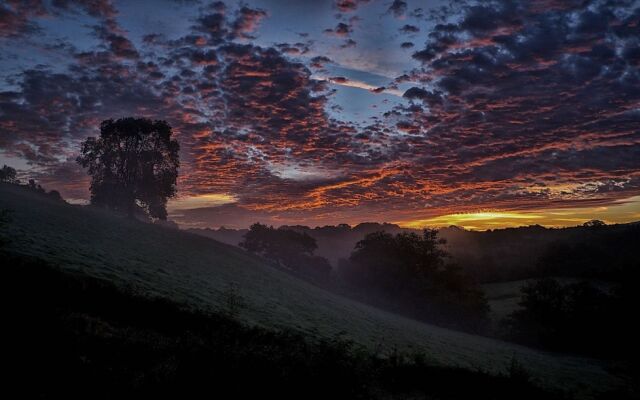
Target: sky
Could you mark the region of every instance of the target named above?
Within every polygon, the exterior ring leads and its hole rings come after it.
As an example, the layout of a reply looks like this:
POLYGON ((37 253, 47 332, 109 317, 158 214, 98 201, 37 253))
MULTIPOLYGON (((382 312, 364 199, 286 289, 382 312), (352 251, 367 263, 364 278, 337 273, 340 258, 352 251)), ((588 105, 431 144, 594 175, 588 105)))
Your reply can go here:
POLYGON ((393 222, 410 227, 458 225, 476 230, 524 225, 573 226, 594 218, 615 224, 640 220, 640 2, 621 0, 538 0, 452 1, 422 0, 255 0, 239 2, 184 0, 0 0, 0 163, 15 167, 23 178, 33 178, 75 203, 88 200, 89 177, 75 162, 82 140, 98 134, 101 120, 135 116, 168 121, 181 145, 181 164, 177 198, 169 202, 170 217, 185 226, 245 227, 252 223, 320 225, 369 221, 393 222))

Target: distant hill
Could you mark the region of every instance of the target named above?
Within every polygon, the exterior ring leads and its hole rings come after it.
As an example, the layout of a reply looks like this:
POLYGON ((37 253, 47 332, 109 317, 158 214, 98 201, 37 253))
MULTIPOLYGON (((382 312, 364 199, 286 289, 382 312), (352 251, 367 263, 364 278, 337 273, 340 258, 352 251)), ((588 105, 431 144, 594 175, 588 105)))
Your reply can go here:
POLYGON ((311 337, 328 338, 342 335, 372 349, 387 351, 392 349, 424 351, 431 363, 504 373, 514 356, 540 382, 546 385, 565 388, 584 395, 627 384, 622 379, 614 376, 605 362, 585 358, 547 353, 509 343, 432 326, 385 312, 333 294, 266 265, 259 259, 237 248, 198 235, 117 216, 100 209, 67 204, 14 185, 0 184, 0 209, 10 211, 10 221, 1 233, 10 239, 5 249, 10 255, 45 260, 70 273, 103 279, 145 295, 168 298, 201 310, 224 310, 230 285, 235 285, 243 304, 237 316, 245 324, 274 328, 287 327, 311 337))
MULTIPOLYGON (((631 223, 598 227, 547 228, 540 226, 498 229, 486 231, 468 231, 455 226, 439 229, 440 236, 446 240, 446 249, 453 256, 452 261, 457 263, 479 282, 504 282, 532 278, 544 275, 596 278, 606 280, 617 280, 616 269, 632 268, 636 249, 640 247, 640 223, 631 223), (560 254, 564 255, 562 264, 557 263, 560 254)), ((318 248, 314 254, 327 258, 335 269, 340 259, 349 257, 357 242, 371 232, 384 231, 391 233, 412 232, 420 234, 420 230, 403 228, 395 224, 381 223, 364 223, 351 227, 345 224, 312 228, 298 225, 281 227, 307 233, 316 239, 318 248)), ((221 229, 189 229, 188 231, 236 246, 241 242, 246 229, 221 229)))
MULTIPOLYGON (((402 232, 413 232, 420 233, 419 230, 406 229, 394 224, 384 223, 375 223, 362 223, 352 227, 346 224, 334 226, 327 226, 311 228, 306 226, 298 225, 285 225, 280 228, 293 230, 306 233, 316 239, 318 247, 314 254, 327 258, 332 265, 336 267, 340 259, 348 257, 358 241, 360 241, 367 234, 383 230, 394 234, 402 232)), ((198 228, 188 229, 187 231, 198 234, 229 244, 236 246, 241 242, 244 235, 248 230, 246 229, 230 229, 222 227, 223 228, 215 229, 206 228, 202 229, 198 228)))

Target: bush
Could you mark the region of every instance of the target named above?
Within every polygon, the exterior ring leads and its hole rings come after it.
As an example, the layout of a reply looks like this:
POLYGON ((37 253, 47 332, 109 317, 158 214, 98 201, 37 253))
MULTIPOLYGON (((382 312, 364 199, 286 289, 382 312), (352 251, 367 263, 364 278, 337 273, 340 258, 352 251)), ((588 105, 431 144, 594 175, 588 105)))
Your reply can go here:
MULTIPOLYGON (((636 336, 639 332, 631 320, 631 315, 635 314, 638 299, 637 290, 627 290, 628 285, 621 286, 611 292, 606 292, 585 281, 564 285, 552 278, 545 278, 526 285, 522 289, 521 309, 516 311, 509 316, 506 322, 510 338, 520 342, 557 351, 568 351, 609 358, 633 358, 629 349, 635 348, 636 336)), ((635 285, 634 281, 630 281, 630 285, 635 285)))

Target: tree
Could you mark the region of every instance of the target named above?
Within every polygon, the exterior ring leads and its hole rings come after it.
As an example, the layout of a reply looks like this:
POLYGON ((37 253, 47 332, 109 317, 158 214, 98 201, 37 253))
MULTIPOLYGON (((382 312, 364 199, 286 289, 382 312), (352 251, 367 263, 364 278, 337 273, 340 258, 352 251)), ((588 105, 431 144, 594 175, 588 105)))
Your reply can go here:
POLYGON ((126 213, 132 218, 136 209, 141 208, 153 218, 166 219, 166 204, 168 199, 176 195, 176 183, 179 165, 179 144, 172 136, 172 128, 164 121, 153 121, 142 118, 126 118, 115 121, 110 119, 101 122, 99 138, 91 137, 82 142, 81 154, 76 160, 82 167, 87 168, 92 178, 91 187, 91 203, 126 213))
POLYGON ((4 165, 0 171, 0 182, 13 183, 18 183, 16 170, 10 166, 4 165))
POLYGON ((623 301, 611 293, 602 290, 589 281, 564 284, 553 278, 544 278, 524 285, 521 289, 522 296, 519 309, 510 314, 505 322, 510 338, 531 345, 539 345, 552 350, 561 351, 575 351, 598 355, 614 352, 617 343, 622 339, 632 323, 629 319, 629 314, 619 313, 625 309, 624 303, 634 304, 633 302, 623 301))
POLYGON ((43 187, 39 184, 38 185, 34 179, 29 179, 27 186, 30 189, 41 194, 45 194, 46 193, 43 187))
POLYGON ((584 227, 591 228, 601 228, 606 226, 606 223, 603 221, 595 219, 583 223, 585 224, 581 225, 584 227))
POLYGON ((286 265, 295 260, 298 256, 303 255, 311 256, 317 247, 315 239, 305 233, 301 233, 288 229, 277 229, 258 223, 254 223, 250 228, 248 232, 244 235, 243 240, 239 245, 244 248, 252 252, 286 265))
POLYGON ((331 266, 325 258, 312 255, 317 247, 316 240, 306 233, 301 233, 291 229, 281 228, 276 229, 256 222, 251 226, 249 231, 244 235, 243 240, 239 245, 249 251, 260 255, 292 270, 314 278, 327 278, 331 270, 331 266))
POLYGON ((406 309, 411 314, 431 320, 437 320, 473 330, 481 329, 486 321, 488 306, 486 299, 481 291, 457 266, 447 263, 448 254, 441 248, 446 241, 438 237, 437 230, 425 229, 422 235, 411 233, 402 233, 395 235, 385 232, 374 232, 367 235, 356 246, 348 261, 343 262, 341 266, 342 275, 350 285, 372 292, 376 298, 383 298, 406 309))

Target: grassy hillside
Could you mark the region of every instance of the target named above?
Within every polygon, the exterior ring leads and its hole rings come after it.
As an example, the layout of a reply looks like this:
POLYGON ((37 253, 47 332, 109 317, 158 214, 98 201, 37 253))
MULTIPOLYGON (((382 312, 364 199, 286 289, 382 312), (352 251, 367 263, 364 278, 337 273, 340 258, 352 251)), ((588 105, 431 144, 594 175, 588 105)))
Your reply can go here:
POLYGON ((566 388, 576 393, 588 394, 626 384, 623 380, 612 375, 602 363, 588 359, 550 354, 507 343, 436 327, 387 313, 335 295, 262 264, 260 260, 238 249, 201 236, 121 218, 105 211, 56 202, 20 187, 1 184, 0 189, 0 209, 12 210, 6 233, 12 240, 7 244, 9 253, 37 257, 55 263, 65 270, 108 280, 146 294, 170 298, 203 310, 224 310, 229 286, 236 285, 245 305, 239 312, 239 319, 250 325, 293 328, 307 335, 330 338, 341 334, 371 348, 424 351, 434 363, 500 372, 505 372, 514 355, 540 383, 566 388))

